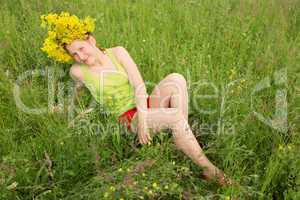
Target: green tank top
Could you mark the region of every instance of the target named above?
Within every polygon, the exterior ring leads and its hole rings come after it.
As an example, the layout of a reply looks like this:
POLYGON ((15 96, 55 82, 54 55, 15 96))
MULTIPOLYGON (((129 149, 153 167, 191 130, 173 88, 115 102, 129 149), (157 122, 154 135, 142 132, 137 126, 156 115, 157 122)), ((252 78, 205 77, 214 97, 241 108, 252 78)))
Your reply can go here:
POLYGON ((128 76, 125 70, 117 60, 110 49, 107 49, 106 52, 110 59, 111 59, 117 70, 117 72, 111 70, 102 72, 101 74, 93 74, 88 70, 88 66, 84 64, 80 66, 83 73, 83 81, 84 85, 88 88, 92 95, 99 104, 105 108, 106 112, 119 116, 128 110, 136 106, 135 101, 134 89, 132 85, 131 85, 129 81, 128 76))

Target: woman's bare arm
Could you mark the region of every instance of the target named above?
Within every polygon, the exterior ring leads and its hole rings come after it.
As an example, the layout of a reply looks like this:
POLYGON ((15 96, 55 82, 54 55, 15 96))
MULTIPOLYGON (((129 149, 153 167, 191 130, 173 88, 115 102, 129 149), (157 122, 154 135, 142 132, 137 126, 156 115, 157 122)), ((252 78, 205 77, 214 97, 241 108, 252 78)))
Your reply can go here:
POLYGON ((80 67, 78 64, 75 64, 70 68, 70 72, 69 73, 71 77, 74 81, 74 86, 73 95, 74 93, 73 98, 74 96, 73 101, 74 103, 75 99, 78 101, 78 98, 80 95, 84 85, 81 80, 83 80, 80 78, 82 78, 80 67))
POLYGON ((114 50, 118 59, 123 65, 128 75, 129 80, 132 85, 134 86, 135 90, 135 94, 138 111, 140 111, 142 116, 145 112, 147 109, 147 105, 146 100, 148 96, 146 89, 145 84, 136 64, 135 63, 127 51, 124 47, 115 47, 114 50))
POLYGON ((137 107, 138 127, 139 130, 143 132, 141 136, 140 141, 143 144, 147 143, 150 139, 149 133, 147 131, 146 121, 147 109, 147 99, 148 95, 146 89, 145 84, 136 64, 128 52, 124 47, 115 47, 114 50, 118 59, 123 65, 128 75, 129 80, 132 85, 134 86, 135 90, 135 98, 137 107))

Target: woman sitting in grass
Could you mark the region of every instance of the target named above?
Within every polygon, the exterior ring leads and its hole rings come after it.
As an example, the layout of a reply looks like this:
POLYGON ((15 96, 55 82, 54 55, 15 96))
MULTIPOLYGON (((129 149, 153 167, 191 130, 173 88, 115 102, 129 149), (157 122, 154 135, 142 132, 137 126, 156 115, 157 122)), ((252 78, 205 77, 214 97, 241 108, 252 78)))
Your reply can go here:
POLYGON ((137 134, 140 144, 150 143, 151 137, 149 133, 157 133, 166 127, 171 129, 175 145, 194 161, 197 165, 204 168, 203 176, 207 179, 217 178, 218 182, 222 185, 226 184, 224 173, 211 163, 205 155, 191 130, 188 121, 188 97, 187 84, 185 79, 180 73, 171 73, 161 80, 149 97, 147 94, 144 82, 136 64, 125 48, 119 46, 105 49, 98 47, 95 39, 92 35, 94 28, 94 19, 87 17, 82 20, 65 12, 58 14, 50 14, 46 16, 41 16, 43 28, 48 26, 48 36, 45 40, 42 50, 46 52, 48 56, 60 62, 69 63, 75 60, 76 62, 70 67, 70 75, 75 82, 75 86, 77 90, 84 86, 88 88, 95 99, 112 113, 118 117, 120 123, 126 125, 129 130, 137 134))

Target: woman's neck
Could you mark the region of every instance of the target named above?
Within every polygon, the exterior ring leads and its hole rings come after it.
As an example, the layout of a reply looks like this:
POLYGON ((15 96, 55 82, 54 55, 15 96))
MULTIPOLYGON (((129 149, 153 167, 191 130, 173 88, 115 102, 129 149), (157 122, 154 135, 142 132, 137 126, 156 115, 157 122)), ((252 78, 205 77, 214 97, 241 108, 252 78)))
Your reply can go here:
POLYGON ((107 57, 105 53, 106 52, 101 51, 100 49, 96 47, 95 49, 96 53, 96 58, 94 64, 88 66, 91 67, 100 67, 98 66, 102 67, 109 64, 110 62, 110 61, 107 57))

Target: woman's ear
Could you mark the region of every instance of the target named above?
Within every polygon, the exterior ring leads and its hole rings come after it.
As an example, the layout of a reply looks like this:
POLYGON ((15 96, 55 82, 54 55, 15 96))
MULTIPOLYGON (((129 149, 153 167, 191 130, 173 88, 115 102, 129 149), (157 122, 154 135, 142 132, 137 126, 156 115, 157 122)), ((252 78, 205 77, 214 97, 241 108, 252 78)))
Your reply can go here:
POLYGON ((88 38, 87 39, 87 40, 91 45, 96 46, 96 40, 93 36, 89 34, 88 38))

